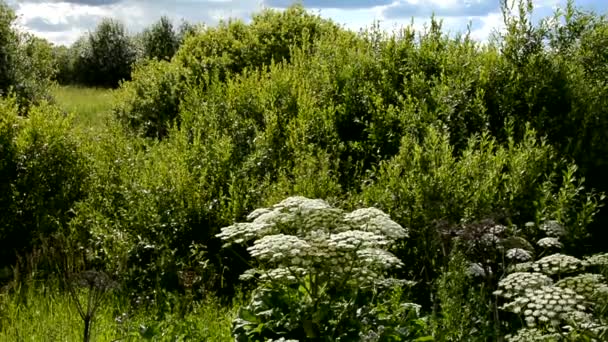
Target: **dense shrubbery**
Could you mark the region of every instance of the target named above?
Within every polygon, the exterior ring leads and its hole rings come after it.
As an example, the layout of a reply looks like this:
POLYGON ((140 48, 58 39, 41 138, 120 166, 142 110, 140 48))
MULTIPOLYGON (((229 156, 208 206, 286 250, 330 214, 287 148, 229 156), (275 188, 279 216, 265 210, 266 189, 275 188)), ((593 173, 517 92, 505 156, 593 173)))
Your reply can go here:
POLYGON ((2 191, 1 195, 2 213, 0 224, 0 243, 3 247, 1 253, 3 267, 13 263, 17 254, 23 254, 40 245, 40 241, 51 236, 55 233, 62 233, 67 231, 69 223, 74 215, 73 210, 75 203, 85 197, 85 185, 89 174, 84 157, 80 150, 78 141, 70 132, 70 118, 65 116, 59 109, 46 105, 31 108, 26 119, 19 117, 14 101, 2 100, 0 106, 1 139, 2 165, 2 191))
MULTIPOLYGON (((69 118, 47 104, 34 107, 26 120, 18 117, 11 101, 2 102, 0 133, 2 207, 8 214, 0 217, 0 243, 5 257, 41 246, 38 242, 57 233, 82 256, 82 263, 113 275, 137 296, 155 296, 164 290, 181 290, 195 298, 211 291, 224 295, 253 286, 238 279, 241 273, 261 278, 234 322, 233 332, 240 340, 335 337, 373 341, 393 341, 433 335, 436 340, 492 340, 508 334, 515 341, 549 334, 602 336, 607 314, 600 309, 603 297, 582 300, 565 287, 605 289, 599 255, 585 260, 592 247, 600 250, 601 232, 590 228, 603 205, 605 150, 606 70, 603 66, 607 18, 566 7, 564 15, 532 27, 524 5, 519 16, 506 16, 507 32, 483 46, 466 36, 452 37, 444 34, 438 21, 421 34, 408 27, 393 37, 374 30, 355 35, 296 6, 284 12, 265 11, 248 24, 236 21, 191 33, 172 60, 161 60, 170 52, 150 53, 155 59, 136 64, 131 81, 122 83, 112 112, 116 115, 97 131, 72 130, 69 118), (555 325, 547 324, 559 312, 523 307, 540 304, 549 290, 568 302, 577 319, 561 318, 555 325), (375 281, 384 278, 413 280, 411 291, 381 288, 375 281), (558 279, 562 266, 589 273, 558 279), (523 283, 541 286, 536 294, 527 292, 523 283), (523 327, 515 315, 519 315, 536 326, 523 327)), ((54 51, 76 73, 99 72, 69 55, 87 56, 90 42, 84 38, 71 48, 54 51)), ((175 37, 161 21, 157 34, 172 41, 175 37)))
POLYGON ((48 98, 49 94, 48 90, 55 73, 55 61, 52 55, 52 47, 47 41, 25 33, 17 32, 13 27, 16 17, 12 10, 2 1, 0 1, 0 58, 2 62, 0 66, 0 97, 5 97, 11 94, 15 96, 21 112, 25 113, 30 105, 48 98))

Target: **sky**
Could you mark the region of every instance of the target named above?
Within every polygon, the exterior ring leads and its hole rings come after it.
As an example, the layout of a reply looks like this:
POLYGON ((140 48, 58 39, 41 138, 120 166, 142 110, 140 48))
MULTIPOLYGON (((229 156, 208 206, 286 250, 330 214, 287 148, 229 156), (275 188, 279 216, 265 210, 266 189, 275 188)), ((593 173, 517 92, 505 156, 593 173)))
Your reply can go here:
MULTIPOLYGON (((122 21, 130 33, 136 33, 155 22, 163 15, 168 16, 177 26, 183 20, 212 26, 225 19, 238 18, 248 21, 252 14, 266 8, 284 9, 292 4, 294 0, 4 0, 14 9, 18 16, 18 25, 21 29, 45 38, 58 45, 69 45, 86 32, 92 31, 102 18, 109 17, 122 21)), ((311 12, 330 19, 346 28, 358 31, 370 26, 376 22, 384 29, 390 32, 410 24, 413 20, 415 28, 423 28, 432 14, 443 21, 443 27, 453 33, 464 32, 470 24, 472 37, 481 41, 486 40, 493 31, 502 29, 502 19, 499 0, 298 0, 311 12)), ((567 0, 534 0, 534 17, 538 19, 552 14, 557 6, 564 6, 567 0)), ((575 0, 575 5, 601 13, 608 13, 608 0, 575 0)))

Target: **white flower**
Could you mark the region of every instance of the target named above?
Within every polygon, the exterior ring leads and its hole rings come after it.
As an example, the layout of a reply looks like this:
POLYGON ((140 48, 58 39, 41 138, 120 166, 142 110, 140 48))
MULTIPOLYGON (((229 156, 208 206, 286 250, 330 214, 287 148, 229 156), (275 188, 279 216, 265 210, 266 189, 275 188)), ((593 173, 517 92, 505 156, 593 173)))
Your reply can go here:
POLYGON ((540 247, 547 248, 560 248, 563 246, 562 245, 558 238, 552 237, 547 237, 541 239, 537 241, 537 243, 540 247))
MULTIPOLYGON (((605 286, 604 281, 604 277, 599 274, 594 274, 586 273, 575 276, 564 278, 556 283, 556 286, 573 291, 577 294, 582 296, 588 299, 591 299, 597 291, 601 291, 601 289, 605 286)), ((573 298, 569 303, 569 304, 573 305, 577 304, 573 298)))
POLYGON ((585 264, 591 266, 604 266, 608 265, 608 253, 604 253, 600 254, 596 254, 585 259, 585 264))
POLYGON ((390 238, 395 240, 407 237, 408 235, 408 231, 392 220, 390 218, 386 213, 376 208, 369 208, 359 209, 345 215, 344 220, 351 225, 353 230, 359 230, 376 233, 381 233, 390 238))
POLYGON ((565 235, 566 231, 563 225, 561 225, 558 221, 552 220, 541 224, 540 229, 544 231, 548 236, 553 237, 560 237, 565 235))
POLYGON ((537 261, 533 265, 533 269, 537 272, 541 272, 546 274, 551 275, 562 273, 570 273, 578 270, 582 265, 581 261, 574 257, 562 254, 556 253, 543 258, 537 261))
POLYGON ((477 277, 482 277, 486 275, 486 273, 482 266, 478 263, 470 263, 469 267, 468 268, 468 274, 477 277))
POLYGON ((274 206, 255 210, 248 217, 252 222, 234 224, 224 228, 218 236, 228 245, 232 243, 243 243, 253 240, 253 245, 248 248, 249 254, 259 262, 259 268, 243 273, 242 279, 250 279, 256 276, 259 281, 270 283, 302 283, 305 276, 314 274, 329 286, 335 285, 364 287, 371 286, 381 286, 386 283, 387 270, 402 266, 402 262, 387 250, 393 241, 407 236, 407 231, 395 222, 385 213, 375 208, 360 209, 350 213, 331 207, 324 201, 295 196, 287 199, 274 206))
MULTIPOLYGON (((523 294, 529 291, 538 290, 542 287, 550 285, 553 283, 552 279, 541 273, 516 272, 511 274, 500 280, 498 286, 499 290, 494 293, 507 298, 513 298, 523 294)), ((544 292, 540 292, 541 295, 544 292)))
POLYGON ((524 262, 528 261, 532 259, 532 255, 527 251, 523 249, 519 248, 513 248, 506 251, 506 257, 510 259, 519 261, 524 262))

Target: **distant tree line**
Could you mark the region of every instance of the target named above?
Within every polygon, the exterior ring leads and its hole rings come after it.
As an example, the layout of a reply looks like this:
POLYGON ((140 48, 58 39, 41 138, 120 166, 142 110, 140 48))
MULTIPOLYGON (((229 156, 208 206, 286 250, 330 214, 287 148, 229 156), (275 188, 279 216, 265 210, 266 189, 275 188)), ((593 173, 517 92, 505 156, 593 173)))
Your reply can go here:
POLYGON ((143 59, 170 60, 176 52, 186 37, 197 29, 185 20, 180 27, 176 28, 168 17, 164 16, 142 32, 134 35, 129 35, 123 23, 114 19, 104 18, 93 31, 83 35, 69 47, 63 46, 55 46, 53 50, 57 68, 56 81, 61 84, 77 84, 89 86, 112 87, 118 86, 121 80, 129 80, 134 63, 143 59))

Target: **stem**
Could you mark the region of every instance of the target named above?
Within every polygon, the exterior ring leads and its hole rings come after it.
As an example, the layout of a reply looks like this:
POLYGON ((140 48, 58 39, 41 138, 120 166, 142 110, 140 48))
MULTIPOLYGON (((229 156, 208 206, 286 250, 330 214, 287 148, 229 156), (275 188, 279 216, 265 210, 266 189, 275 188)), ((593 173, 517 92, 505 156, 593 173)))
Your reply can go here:
POLYGON ((84 331, 83 342, 89 342, 90 340, 90 324, 91 320, 89 316, 86 316, 84 320, 84 331))

